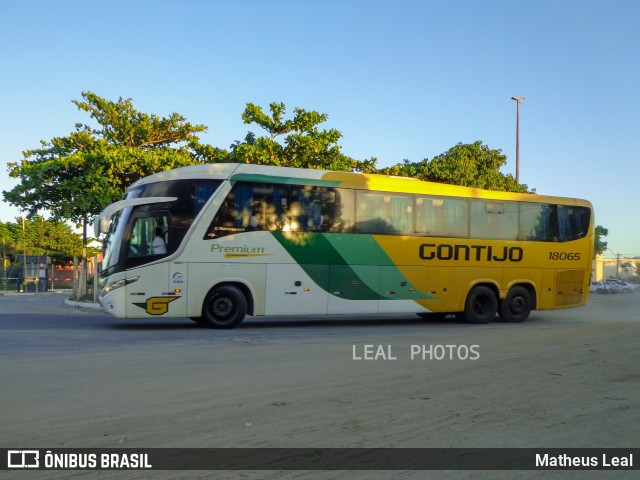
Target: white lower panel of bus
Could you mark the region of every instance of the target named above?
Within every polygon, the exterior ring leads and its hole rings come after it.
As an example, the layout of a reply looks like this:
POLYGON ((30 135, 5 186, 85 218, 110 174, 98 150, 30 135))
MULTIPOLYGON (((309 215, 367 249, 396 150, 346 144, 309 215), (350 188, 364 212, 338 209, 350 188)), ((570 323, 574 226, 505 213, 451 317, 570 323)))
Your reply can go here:
POLYGON ((299 265, 286 264, 271 264, 267 266, 266 281, 266 302, 265 315, 319 314, 327 314, 328 293, 315 283, 303 270, 299 265))
POLYGON ((378 313, 425 313, 430 311, 412 300, 382 300, 378 302, 378 313))
MULTIPOLYGON (((356 289, 364 287, 354 280, 348 278, 345 286, 344 275, 348 274, 348 268, 343 272, 340 267, 319 265, 307 266, 307 270, 311 268, 315 269, 315 273, 320 279, 324 276, 330 287, 334 287, 335 292, 330 293, 318 285, 299 265, 287 264, 273 264, 267 265, 266 282, 266 302, 265 315, 359 314, 374 313, 412 313, 429 311, 412 300, 356 300, 340 298, 340 294, 353 294, 353 292, 343 292, 338 287, 338 283, 342 289, 356 289), (342 281, 338 282, 339 276, 342 281)), ((381 267, 373 266, 368 268, 373 270, 381 267)))

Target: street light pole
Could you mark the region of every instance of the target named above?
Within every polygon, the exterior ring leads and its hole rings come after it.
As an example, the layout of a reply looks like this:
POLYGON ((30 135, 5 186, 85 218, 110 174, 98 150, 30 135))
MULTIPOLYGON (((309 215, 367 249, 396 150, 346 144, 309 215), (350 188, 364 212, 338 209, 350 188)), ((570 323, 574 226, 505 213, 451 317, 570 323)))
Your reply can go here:
POLYGON ((515 178, 517 183, 519 183, 519 169, 520 165, 519 152, 519 117, 520 103, 526 97, 515 97, 515 96, 510 98, 516 102, 516 173, 515 178))

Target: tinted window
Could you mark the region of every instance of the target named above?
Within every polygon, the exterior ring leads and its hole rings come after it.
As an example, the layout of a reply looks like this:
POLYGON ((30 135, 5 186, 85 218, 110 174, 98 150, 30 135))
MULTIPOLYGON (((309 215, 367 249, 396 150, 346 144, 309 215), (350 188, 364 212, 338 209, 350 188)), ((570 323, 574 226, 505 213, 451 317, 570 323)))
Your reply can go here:
POLYGON ((327 210, 328 218, 326 231, 340 233, 348 233, 353 232, 356 224, 355 203, 355 190, 349 189, 335 189, 335 202, 327 204, 327 210))
MULTIPOLYGON (((342 231, 345 213, 348 218, 350 209, 347 205, 349 194, 345 195, 343 190, 339 191, 333 188, 313 186, 290 186, 290 207, 287 213, 289 230, 294 231, 322 232, 331 231, 342 231)), ((285 231, 288 223, 285 223, 285 231)))
POLYGON ((205 238, 211 238, 248 231, 263 230, 433 236, 444 237, 544 241, 567 241, 586 235, 590 222, 590 209, 582 207, 562 206, 535 203, 428 196, 313 186, 238 182, 224 200, 207 231, 205 238))
POLYGON ((529 203, 524 202, 520 204, 520 213, 519 240, 545 241, 556 241, 557 237, 557 209, 556 205, 529 203))
POLYGON ((485 200, 476 200, 471 202, 470 237, 475 238, 513 240, 518 240, 519 211, 518 213, 518 203, 485 200))
POLYGON ((558 205, 558 236, 560 241, 569 241, 584 237, 588 232, 590 221, 590 209, 583 207, 560 205, 558 205))
POLYGON ((468 237, 469 229, 469 201, 462 199, 449 198, 441 197, 416 197, 416 218, 415 233, 419 235, 432 236, 455 237, 468 237))
POLYGON ((324 187, 239 182, 232 189, 222 203, 207 232, 205 238, 211 238, 248 231, 267 230, 310 232, 336 232, 345 231, 352 225, 353 209, 352 192, 324 187))
POLYGON ((237 183, 224 200, 210 226, 207 237, 214 237, 247 231, 264 230, 282 230, 285 224, 290 228, 290 222, 285 215, 289 209, 289 199, 288 186, 280 185, 244 183, 237 183))

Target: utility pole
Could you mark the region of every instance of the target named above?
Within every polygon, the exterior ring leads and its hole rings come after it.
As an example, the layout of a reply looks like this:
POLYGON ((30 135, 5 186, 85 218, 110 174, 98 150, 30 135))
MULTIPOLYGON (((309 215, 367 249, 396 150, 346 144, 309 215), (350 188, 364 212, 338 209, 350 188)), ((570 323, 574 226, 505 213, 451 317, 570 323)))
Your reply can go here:
POLYGON ((516 102, 516 168, 515 179, 518 184, 519 182, 520 159, 519 156, 519 119, 520 103, 526 97, 514 97, 516 96, 510 98, 516 102))

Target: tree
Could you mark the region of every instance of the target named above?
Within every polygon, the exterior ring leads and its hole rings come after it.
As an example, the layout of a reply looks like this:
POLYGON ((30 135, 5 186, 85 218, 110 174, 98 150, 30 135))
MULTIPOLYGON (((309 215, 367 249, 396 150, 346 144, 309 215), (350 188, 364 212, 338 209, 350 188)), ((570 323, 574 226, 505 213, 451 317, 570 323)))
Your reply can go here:
POLYGON ((632 266, 631 262, 623 262, 620 264, 620 268, 625 274, 629 275, 628 274, 631 270, 633 266, 632 266))
POLYGON ((598 255, 603 254, 607 249, 607 242, 602 239, 608 235, 608 229, 607 229, 599 225, 595 227, 594 244, 594 259, 598 255))
POLYGON ((199 146, 196 134, 206 130, 206 126, 189 124, 180 114, 173 113, 168 117, 160 117, 139 112, 133 108, 131 99, 120 99, 116 102, 110 101, 89 92, 82 92, 83 101, 73 100, 79 110, 86 112, 98 123, 98 129, 78 123, 69 135, 42 142, 40 148, 24 151, 22 161, 8 164, 10 177, 19 179, 20 183, 11 190, 3 192, 5 200, 26 211, 31 216, 43 211, 49 211, 53 218, 70 220, 76 223, 87 222, 109 204, 121 198, 125 188, 140 178, 159 171, 201 162, 193 151, 199 146))
POLYGON ((261 107, 248 102, 242 116, 245 125, 255 123, 267 132, 267 136, 257 137, 250 131, 242 142, 237 141, 231 147, 230 159, 237 162, 267 165, 347 171, 359 171, 366 172, 375 170, 375 160, 359 161, 344 155, 338 142, 343 135, 336 129, 321 130, 317 127, 328 119, 327 114, 295 108, 293 119, 285 120, 286 106, 282 103, 272 102, 269 107, 270 115, 266 114, 261 107), (280 136, 282 143, 278 141, 280 136))
POLYGON ((500 168, 506 164, 506 156, 502 154, 501 150, 491 149, 480 141, 469 144, 458 144, 446 152, 435 157, 431 160, 425 159, 420 162, 412 163, 406 160, 401 163, 385 169, 380 169, 380 173, 398 175, 418 178, 422 180, 493 190, 516 192, 528 192, 527 185, 517 183, 511 174, 506 175, 500 172, 500 168))
POLYGON ((0 290, 6 290, 7 287, 8 267, 18 254, 18 248, 6 224, 0 221, 0 257, 2 260, 2 264, 0 268, 0 290))
MULTIPOLYGON (((39 148, 23 152, 23 161, 8 164, 10 177, 19 179, 20 183, 11 190, 3 192, 5 200, 27 212, 30 217, 47 210, 54 219, 66 219, 83 225, 83 242, 81 288, 85 289, 86 267, 87 223, 108 205, 120 199, 127 186, 141 178, 156 172, 202 162, 194 150, 199 146, 197 134, 206 130, 205 126, 188 123, 183 116, 173 112, 168 118, 139 112, 133 107, 131 99, 119 99, 116 103, 89 92, 82 92, 83 100, 72 100, 79 110, 88 113, 97 124, 97 129, 85 124, 77 123, 74 130, 67 137, 57 137, 47 142, 43 140, 39 148)), ((83 296, 83 291, 79 291, 78 296, 83 296)))
POLYGON ((66 264, 74 257, 80 256, 82 252, 82 240, 81 236, 73 232, 70 226, 64 222, 48 219, 44 219, 41 215, 24 219, 24 231, 22 219, 18 217, 15 222, 8 222, 0 225, 0 248, 6 250, 6 255, 14 261, 23 254, 30 255, 49 255, 55 263, 66 264))
POLYGON ((2 267, 4 270, 7 266, 7 262, 15 261, 15 259, 18 253, 18 245, 14 238, 10 229, 8 223, 0 222, 0 256, 2 259, 2 267))

